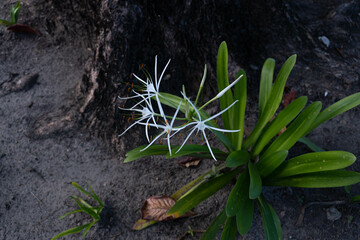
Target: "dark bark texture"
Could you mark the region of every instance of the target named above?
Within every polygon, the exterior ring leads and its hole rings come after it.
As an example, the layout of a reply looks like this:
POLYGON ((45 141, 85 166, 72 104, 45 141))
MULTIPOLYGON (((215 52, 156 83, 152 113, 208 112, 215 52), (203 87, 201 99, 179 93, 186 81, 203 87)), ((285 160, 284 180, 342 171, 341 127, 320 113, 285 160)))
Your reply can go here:
POLYGON ((125 82, 133 81, 130 77, 131 72, 138 73, 138 65, 143 64, 153 75, 154 56, 158 55, 160 70, 170 57, 172 61, 167 71, 167 76, 162 85, 163 90, 178 94, 183 84, 188 92, 195 94, 200 81, 205 62, 209 67, 209 73, 205 90, 205 98, 212 96, 216 93, 216 55, 219 44, 223 41, 227 42, 230 56, 229 65, 229 74, 232 78, 239 67, 244 68, 248 75, 248 81, 250 101, 248 106, 249 112, 256 112, 256 98, 261 68, 267 56, 277 60, 277 70, 290 54, 298 53, 298 61, 288 83, 299 95, 309 95, 311 100, 324 100, 326 105, 342 97, 359 90, 359 69, 355 67, 359 59, 359 13, 360 4, 356 1, 253 1, 190 1, 133 1, 103 0, 100 5, 90 1, 82 1, 85 5, 90 4, 93 14, 87 19, 90 25, 96 27, 95 53, 81 88, 83 97, 80 109, 82 124, 98 135, 110 140, 118 147, 122 148, 117 136, 128 123, 121 121, 122 114, 117 107, 117 96, 126 96, 128 88, 125 82), (337 92, 324 99, 324 91, 337 92), (330 40, 330 45, 326 46, 321 37, 325 37, 330 40))

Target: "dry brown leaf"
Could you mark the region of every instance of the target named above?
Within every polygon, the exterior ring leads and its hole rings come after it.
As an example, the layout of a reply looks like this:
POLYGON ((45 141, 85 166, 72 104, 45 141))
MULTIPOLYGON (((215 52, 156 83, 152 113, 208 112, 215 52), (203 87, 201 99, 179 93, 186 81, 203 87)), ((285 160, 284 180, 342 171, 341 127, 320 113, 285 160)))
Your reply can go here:
POLYGON ((162 196, 153 196, 148 198, 145 202, 141 210, 142 219, 149 220, 161 221, 173 219, 173 217, 167 215, 168 210, 177 202, 165 194, 162 196))
POLYGON ((39 36, 40 35, 38 31, 31 27, 31 26, 23 24, 15 24, 10 26, 6 29, 13 32, 27 33, 37 35, 39 36))
POLYGON ((178 164, 182 166, 187 168, 192 166, 196 166, 200 163, 201 159, 196 157, 186 157, 188 158, 180 159, 178 162, 178 164))
MULTIPOLYGON (((141 211, 142 219, 146 220, 163 221, 174 219, 174 216, 167 216, 167 213, 176 202, 175 200, 170 197, 166 195, 161 195, 163 196, 153 196, 148 198, 145 202, 141 209, 141 211)), ((188 217, 193 216, 196 214, 194 212, 190 211, 181 216, 182 217, 188 217)))
POLYGON ((296 92, 293 90, 292 89, 289 93, 285 94, 284 99, 284 108, 288 106, 289 104, 295 100, 295 98, 296 92))

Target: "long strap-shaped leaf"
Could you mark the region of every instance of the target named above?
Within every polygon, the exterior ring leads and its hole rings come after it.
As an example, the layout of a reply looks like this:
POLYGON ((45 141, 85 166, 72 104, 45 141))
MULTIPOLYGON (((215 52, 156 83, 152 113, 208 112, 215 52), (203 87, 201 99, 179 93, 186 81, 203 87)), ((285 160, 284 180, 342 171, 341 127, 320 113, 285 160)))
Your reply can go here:
POLYGON ((267 202, 263 196, 261 195, 257 200, 257 204, 260 210, 263 220, 264 228, 265 232, 265 236, 267 240, 279 240, 283 239, 280 221, 277 215, 271 206, 267 202))
POLYGON ((225 210, 223 210, 214 220, 203 235, 201 239, 202 240, 214 240, 221 227, 224 223, 227 218, 226 215, 225 210))
POLYGON ((237 74, 236 79, 242 75, 242 77, 239 81, 234 87, 234 101, 238 99, 238 103, 233 106, 233 119, 234 117, 233 128, 235 130, 240 130, 239 132, 231 133, 235 150, 241 150, 244 135, 245 121, 246 99, 247 101, 247 79, 246 74, 244 70, 240 70, 237 74))
POLYGON ((251 134, 249 136, 244 143, 244 148, 249 149, 257 140, 260 135, 262 130, 271 118, 275 113, 279 106, 281 102, 283 95, 285 84, 290 73, 295 63, 296 59, 296 55, 291 55, 293 56, 289 57, 282 67, 274 83, 269 96, 264 110, 251 134))
POLYGON ((262 69, 261 76, 259 92, 259 116, 261 116, 265 108, 266 104, 267 101, 271 91, 273 80, 273 76, 275 65, 275 60, 271 58, 268 58, 265 62, 262 69))
POLYGON ((318 126, 325 122, 326 121, 338 115, 355 107, 359 105, 360 103, 360 92, 358 92, 342 99, 328 107, 321 112, 308 130, 306 134, 310 132, 318 126))
POLYGON ((304 154, 288 160, 281 165, 271 177, 280 178, 285 177, 307 173, 334 170, 346 168, 354 163, 357 158, 351 153, 343 151, 327 151, 325 152, 319 152, 304 154))
MULTIPOLYGON (((226 42, 222 42, 219 47, 218 51, 217 60, 217 77, 218 91, 220 92, 224 89, 229 85, 228 74, 228 51, 227 47, 226 42)), ((233 102, 233 98, 232 93, 231 91, 227 91, 219 100, 221 109, 222 110, 226 108, 233 102)), ((224 125, 226 129, 232 129, 232 109, 230 109, 222 114, 222 118, 224 125)))
POLYGON ((281 165, 286 158, 288 154, 288 151, 286 150, 281 150, 269 155, 265 158, 261 159, 256 165, 258 169, 260 174, 263 178, 268 176, 269 175, 277 168, 281 165))
MULTIPOLYGON (((172 150, 172 154, 171 156, 169 152, 165 156, 169 159, 180 157, 183 156, 190 156, 202 158, 212 158, 212 157, 207 146, 205 145, 187 144, 182 147, 180 151, 178 153, 177 150, 181 147, 179 146, 173 147, 172 150)), ((226 158, 228 154, 220 150, 215 148, 211 148, 214 154, 218 160, 224 159, 226 158)))
POLYGON ((133 161, 146 156, 157 155, 166 155, 169 150, 167 145, 153 145, 146 149, 147 150, 142 151, 140 151, 146 147, 146 145, 144 145, 139 147, 138 147, 126 153, 126 157, 124 161, 125 163, 133 161))
POLYGON ((285 109, 281 111, 275 119, 266 127, 252 150, 252 154, 251 152, 253 158, 259 155, 260 153, 266 145, 277 133, 291 122, 301 111, 305 106, 307 102, 307 97, 304 96, 297 99, 288 105, 285 109))
POLYGON ((246 203, 249 199, 249 186, 250 182, 249 179, 249 175, 247 171, 244 171, 244 172, 240 174, 232 190, 229 195, 225 209, 226 210, 226 214, 228 217, 235 216, 246 203))
POLYGON ((334 171, 317 172, 297 175, 281 178, 271 178, 263 180, 264 185, 275 186, 287 186, 291 187, 314 188, 319 188, 340 187, 355 184, 360 182, 360 173, 350 171, 342 170, 332 170, 334 171))
POLYGON ((318 115, 321 109, 321 102, 314 102, 303 111, 289 127, 285 132, 284 132, 265 150, 264 154, 261 155, 261 159, 266 157, 277 151, 282 150, 289 150, 306 132, 318 115))
POLYGON ((221 237, 221 240, 235 240, 237 232, 236 218, 234 217, 228 217, 225 224, 221 237))
POLYGON ((184 197, 179 200, 168 212, 168 216, 173 216, 176 218, 181 216, 209 197, 214 194, 228 183, 232 179, 239 173, 240 169, 235 169, 235 170, 225 173, 217 177, 215 177, 197 187, 195 191, 193 191, 184 197))

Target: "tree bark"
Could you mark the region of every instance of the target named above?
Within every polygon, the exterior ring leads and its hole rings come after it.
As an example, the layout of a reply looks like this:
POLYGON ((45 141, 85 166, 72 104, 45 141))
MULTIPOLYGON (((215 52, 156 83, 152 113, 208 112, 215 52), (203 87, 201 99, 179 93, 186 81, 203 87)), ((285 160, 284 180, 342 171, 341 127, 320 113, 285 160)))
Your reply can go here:
MULTIPOLYGON (((70 112, 70 119, 75 119, 92 132, 109 140, 118 149, 123 149, 124 145, 117 136, 130 124, 122 120, 123 113, 117 107, 125 102, 119 102, 117 97, 127 95, 129 86, 125 83, 137 83, 130 77, 130 73, 139 73, 138 67, 143 64, 153 77, 154 57, 158 56, 158 68, 162 69, 170 57, 171 62, 162 85, 162 90, 178 94, 184 84, 188 92, 195 95, 202 76, 204 64, 208 64, 208 76, 203 98, 208 98, 216 94, 216 57, 219 44, 223 41, 227 42, 230 56, 229 63, 229 75, 231 79, 239 68, 243 68, 247 71, 250 100, 248 107, 251 112, 256 112, 256 97, 258 90, 258 84, 262 65, 267 57, 275 58, 280 67, 286 58, 295 53, 299 55, 297 63, 289 83, 297 92, 306 95, 319 88, 316 79, 326 79, 324 85, 331 89, 333 84, 340 85, 341 93, 332 99, 328 97, 325 101, 333 102, 334 98, 342 97, 355 90, 359 90, 359 69, 352 66, 359 61, 359 3, 355 1, 329 1, 313 3, 313 1, 290 1, 277 0, 263 1, 259 0, 219 1, 215 0, 193 1, 156 1, 138 0, 133 1, 103 0, 99 5, 97 0, 82 0, 79 5, 88 5, 93 13, 87 16, 87 21, 96 35, 94 46, 94 54, 91 64, 78 89, 78 103, 70 112), (324 44, 323 36, 330 39, 330 46, 324 44)), ((322 96, 318 92, 313 97, 322 96)))

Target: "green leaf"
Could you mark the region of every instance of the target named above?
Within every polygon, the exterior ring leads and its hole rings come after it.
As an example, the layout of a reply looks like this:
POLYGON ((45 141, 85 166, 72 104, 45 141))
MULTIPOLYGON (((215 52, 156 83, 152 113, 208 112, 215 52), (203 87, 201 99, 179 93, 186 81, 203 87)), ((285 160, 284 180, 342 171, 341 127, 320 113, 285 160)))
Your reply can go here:
POLYGON ((305 106, 307 102, 307 97, 303 96, 303 97, 298 98, 288 105, 285 109, 281 111, 275 119, 266 127, 256 143, 252 151, 252 156, 253 158, 259 155, 260 153, 263 149, 275 135, 279 133, 279 131, 289 124, 301 111, 305 106))
POLYGON ((325 122, 326 121, 338 115, 355 107, 359 105, 360 103, 360 92, 358 92, 342 99, 330 106, 325 109, 321 112, 308 130, 305 135, 310 132, 318 126, 325 122))
POLYGON ((292 187, 313 188, 321 188, 338 187, 342 187, 347 185, 351 185, 360 182, 360 173, 350 171, 342 170, 333 170, 331 171, 319 172, 296 175, 282 178, 270 178, 264 180, 264 185, 275 186, 287 186, 292 187))
POLYGON ((133 161, 143 157, 154 155, 165 155, 167 154, 169 150, 167 145, 153 145, 146 149, 147 150, 142 151, 140 151, 146 147, 146 145, 144 145, 130 151, 126 153, 126 157, 124 161, 125 163, 133 161))
POLYGON ((357 195, 351 198, 351 202, 360 202, 360 195, 357 195))
POLYGON ((250 184, 248 172, 244 171, 244 172, 240 174, 237 180, 235 185, 229 195, 225 209, 226 211, 227 216, 230 217, 234 216, 239 213, 240 209, 243 210, 243 207, 250 201, 249 198, 249 184, 250 184))
POLYGON ((304 154, 300 156, 295 157, 283 163, 278 169, 271 177, 280 178, 285 177, 307 173, 334 170, 345 168, 351 165, 355 162, 356 158, 353 154, 348 152, 342 151, 327 151, 325 152, 319 152, 304 154))
POLYGON ((235 240, 237 232, 236 218, 234 217, 228 217, 225 224, 221 237, 221 240, 235 240))
POLYGON ((235 170, 225 173, 219 176, 215 177, 204 183, 198 186, 195 191, 190 192, 189 194, 179 200, 168 212, 168 216, 172 215, 176 218, 181 216, 209 197, 214 194, 228 183, 232 179, 239 173, 239 169, 235 169, 235 170))
POLYGON ((249 194, 249 198, 252 199, 256 199, 261 194, 262 190, 262 181, 259 173, 255 165, 250 161, 249 160, 248 166, 250 178, 249 194))
POLYGON ((88 227, 84 230, 82 237, 83 236, 84 238, 93 225, 97 223, 99 221, 95 220, 97 221, 93 221, 88 225, 90 226, 86 226, 88 227))
POLYGON ((242 146, 243 139, 245 126, 245 112, 246 108, 247 90, 247 79, 246 74, 244 70, 241 70, 237 73, 236 78, 237 78, 243 75, 239 82, 235 84, 234 89, 234 101, 238 100, 239 102, 233 106, 233 119, 234 117, 233 128, 235 130, 241 130, 238 132, 231 133, 235 150, 240 150, 242 146))
POLYGON ((22 2, 18 1, 15 7, 14 15, 15 17, 15 23, 19 22, 18 21, 18 18, 21 7, 21 3, 22 2))
POLYGON ((257 168, 261 176, 264 178, 271 174, 274 170, 280 166, 281 164, 286 158, 288 154, 288 151, 286 150, 281 150, 272 154, 271 154, 265 158, 261 159, 256 165, 257 168))
POLYGON ((207 229, 203 236, 202 236, 201 240, 211 240, 215 239, 215 238, 217 234, 220 230, 221 227, 224 223, 227 218, 224 209, 214 220, 211 224, 207 229))
POLYGON ((72 196, 69 198, 72 198, 83 211, 91 216, 95 219, 99 219, 99 215, 91 208, 84 206, 85 205, 81 203, 79 199, 81 198, 76 198, 72 196))
POLYGON ((83 212, 83 210, 79 209, 77 210, 76 210, 66 213, 60 217, 59 218, 60 221, 62 219, 69 215, 80 212, 83 212))
POLYGON ((231 168, 240 166, 246 163, 250 160, 250 155, 247 151, 243 150, 239 150, 237 151, 231 152, 226 159, 226 166, 231 168))
POLYGON ((89 182, 89 187, 92 193, 92 197, 98 202, 101 207, 104 207, 104 204, 103 203, 93 190, 89 182))
POLYGON ((280 150, 289 150, 306 132, 318 115, 321 109, 321 102, 314 102, 304 110, 284 132, 269 146, 261 156, 262 159, 280 150))
POLYGON ((74 187, 80 191, 81 192, 88 196, 93 197, 93 195, 89 192, 82 188, 78 183, 74 182, 72 182, 73 187, 74 187))
MULTIPOLYGON (((172 153, 171 157, 169 151, 166 155, 167 158, 170 159, 179 157, 184 156, 196 157, 203 158, 212 158, 212 157, 207 146, 205 145, 187 144, 182 147, 182 148, 178 153, 177 151, 180 147, 181 146, 176 146, 172 148, 172 153)), ((216 158, 221 160, 226 158, 227 154, 227 153, 215 148, 211 148, 216 158)))
POLYGON ((6 27, 10 26, 12 24, 8 21, 3 19, 0 19, 0 24, 6 27))
POLYGON ((72 228, 62 232, 58 234, 50 240, 54 240, 67 235, 72 234, 78 233, 80 232, 91 224, 92 223, 90 223, 77 227, 72 228))
MULTIPOLYGON (((219 93, 221 91, 229 85, 228 74, 228 53, 227 46, 225 42, 222 42, 218 50, 217 61, 217 79, 218 89, 219 93)), ((227 91, 219 100, 221 109, 222 110, 226 108, 233 102, 233 98, 232 93, 231 91, 227 91)), ((228 110, 222 114, 222 119, 226 130, 227 129, 233 129, 232 126, 232 109, 228 110)))
POLYGON ((275 113, 279 106, 281 102, 283 95, 285 84, 290 73, 296 61, 296 55, 291 55, 293 56, 289 57, 282 67, 274 83, 267 101, 264 110, 251 134, 249 136, 244 143, 244 148, 249 149, 257 140, 260 135, 262 130, 271 118, 275 113))
POLYGON ((297 141, 304 144, 311 150, 315 152, 321 152, 325 151, 325 150, 318 146, 309 139, 303 136, 304 137, 302 137, 297 141))
POLYGON ((259 115, 260 117, 265 108, 266 104, 267 101, 271 91, 273 79, 273 75, 275 66, 275 60, 271 58, 268 58, 265 62, 262 69, 261 76, 259 94, 259 115))
POLYGON ((240 209, 240 211, 236 216, 237 228, 239 232, 242 236, 244 235, 250 230, 252 222, 254 210, 254 200, 251 200, 249 199, 243 203, 240 209))
POLYGON ((279 239, 279 240, 283 239, 280 221, 277 215, 273 209, 267 202, 263 196, 260 196, 257 200, 257 204, 260 210, 263 219, 265 234, 266 239, 269 240, 275 240, 279 239))

